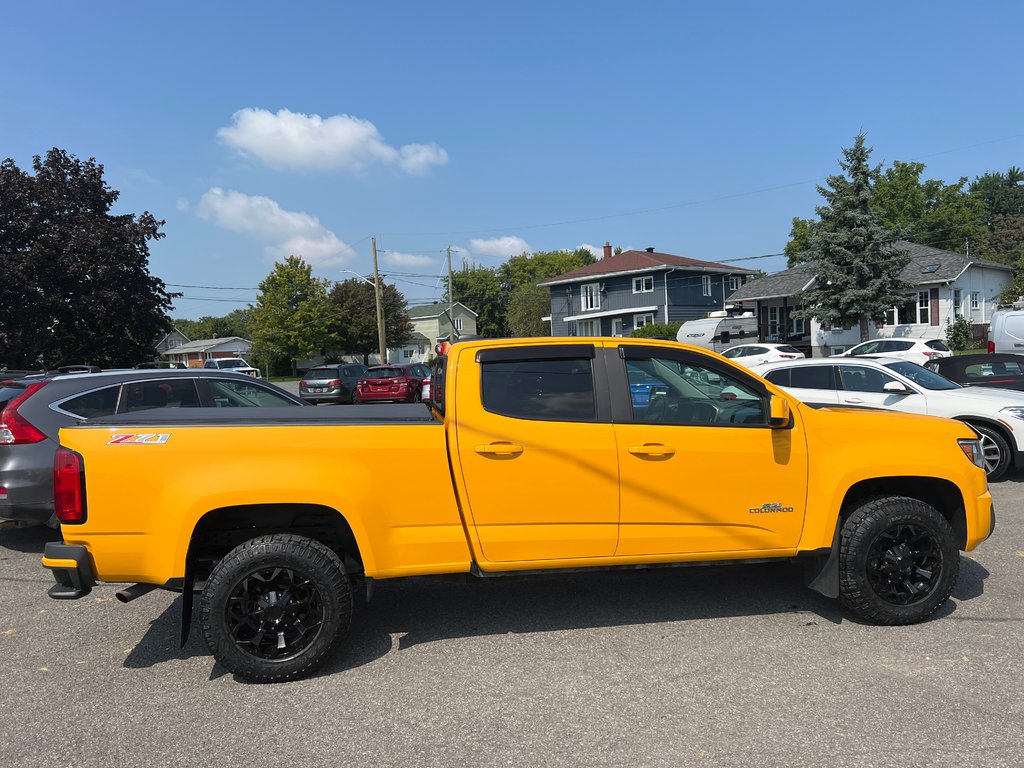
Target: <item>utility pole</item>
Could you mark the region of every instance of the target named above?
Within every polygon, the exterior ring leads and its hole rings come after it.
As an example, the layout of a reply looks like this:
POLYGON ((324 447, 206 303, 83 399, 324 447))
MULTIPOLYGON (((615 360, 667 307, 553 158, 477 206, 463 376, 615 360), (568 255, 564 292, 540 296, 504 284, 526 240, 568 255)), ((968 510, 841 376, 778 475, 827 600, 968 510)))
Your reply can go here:
POLYGON ((380 360, 381 365, 387 364, 387 351, 385 333, 385 327, 383 309, 383 293, 380 275, 378 269, 378 263, 376 241, 375 235, 371 239, 373 260, 374 280, 374 287, 376 306, 380 360))
POLYGON ((455 331, 453 314, 453 287, 451 263, 451 247, 450 244, 447 248, 448 293, 448 316, 450 327, 448 338, 450 342, 454 341, 455 331))

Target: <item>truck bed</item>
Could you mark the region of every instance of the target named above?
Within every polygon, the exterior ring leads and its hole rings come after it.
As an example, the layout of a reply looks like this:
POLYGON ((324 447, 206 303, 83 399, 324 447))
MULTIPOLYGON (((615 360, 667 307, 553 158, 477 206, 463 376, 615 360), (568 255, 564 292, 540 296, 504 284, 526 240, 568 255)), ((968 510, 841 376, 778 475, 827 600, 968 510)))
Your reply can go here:
POLYGON ((247 426, 289 426, 398 425, 433 425, 440 426, 440 422, 424 404, 380 404, 376 405, 340 405, 320 407, 297 407, 291 406, 252 408, 169 408, 151 409, 92 419, 68 428, 74 429, 110 425, 156 426, 163 425, 178 427, 224 425, 247 426))

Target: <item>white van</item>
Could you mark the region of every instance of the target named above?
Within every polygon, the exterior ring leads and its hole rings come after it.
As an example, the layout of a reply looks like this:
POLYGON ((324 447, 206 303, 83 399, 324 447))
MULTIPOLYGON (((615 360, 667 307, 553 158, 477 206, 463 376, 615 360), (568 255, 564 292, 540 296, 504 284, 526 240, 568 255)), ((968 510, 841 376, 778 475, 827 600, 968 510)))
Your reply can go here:
POLYGON ((728 316, 723 312, 714 312, 707 318, 683 322, 677 333, 677 341, 705 348, 717 352, 721 352, 733 346, 758 340, 757 318, 750 311, 739 316, 728 316))
POLYGON ((1024 354, 1024 310, 1018 309, 1003 309, 995 311, 992 315, 989 327, 988 340, 988 353, 1015 353, 1024 354))

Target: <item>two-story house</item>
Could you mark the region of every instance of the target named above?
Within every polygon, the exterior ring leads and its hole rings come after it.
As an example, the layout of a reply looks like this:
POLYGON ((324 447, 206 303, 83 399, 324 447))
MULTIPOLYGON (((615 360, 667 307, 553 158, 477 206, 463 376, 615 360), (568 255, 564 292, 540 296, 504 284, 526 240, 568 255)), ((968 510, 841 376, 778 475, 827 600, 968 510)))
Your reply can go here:
MULTIPOLYGON (((907 292, 906 300, 888 312, 883 325, 869 327, 871 338, 944 338, 947 323, 961 316, 967 318, 976 329, 976 336, 982 336, 1002 293, 1012 283, 1012 270, 1009 266, 905 241, 897 241, 896 248, 910 253, 910 260, 899 276, 913 288, 907 292)), ((795 311, 803 308, 802 292, 814 285, 816 278, 811 265, 803 264, 747 283, 729 296, 729 302, 755 306, 759 320, 761 341, 787 341, 808 347, 814 356, 838 354, 861 341, 859 327, 824 328, 815 318, 807 321, 791 317, 795 311)))
POLYGON ((656 252, 653 247, 642 251, 632 250, 613 255, 611 244, 605 243, 603 258, 594 263, 538 283, 550 289, 551 327, 552 336, 623 336, 646 324, 676 322, 705 317, 708 312, 723 309, 728 296, 741 287, 752 271, 728 265, 656 252))
POLYGON ((450 317, 448 302, 433 302, 433 303, 409 308, 408 316, 413 326, 413 334, 409 342, 402 347, 388 350, 389 363, 414 363, 425 362, 432 357, 435 344, 443 340, 475 337, 477 333, 477 314, 461 303, 453 302, 450 317))

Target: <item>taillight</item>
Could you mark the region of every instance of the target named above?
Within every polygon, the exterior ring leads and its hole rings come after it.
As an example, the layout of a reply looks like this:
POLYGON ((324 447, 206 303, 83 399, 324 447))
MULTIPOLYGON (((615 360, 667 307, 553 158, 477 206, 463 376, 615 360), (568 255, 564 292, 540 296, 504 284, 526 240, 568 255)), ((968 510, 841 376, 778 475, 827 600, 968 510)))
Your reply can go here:
POLYGON ((18 411, 18 407, 22 404, 33 394, 49 382, 37 382, 30 385, 17 397, 10 401, 0 414, 0 445, 32 444, 40 442, 46 439, 46 435, 31 424, 18 411))
POLYGON ((303 380, 299 382, 299 389, 301 390, 309 388, 307 382, 303 380))
POLYGON ((338 379, 334 379, 336 380, 331 380, 327 382, 327 386, 330 387, 340 387, 342 382, 338 379))
POLYGON ((54 461, 54 487, 55 515, 62 524, 72 524, 85 522, 86 515, 84 464, 81 455, 69 449, 61 447, 56 451, 54 461))
POLYGON ((928 358, 937 357, 941 357, 941 353, 936 351, 924 351, 923 354, 928 358))
POLYGON ((995 353, 995 344, 994 342, 990 340, 987 344, 987 349, 988 353, 995 353))

